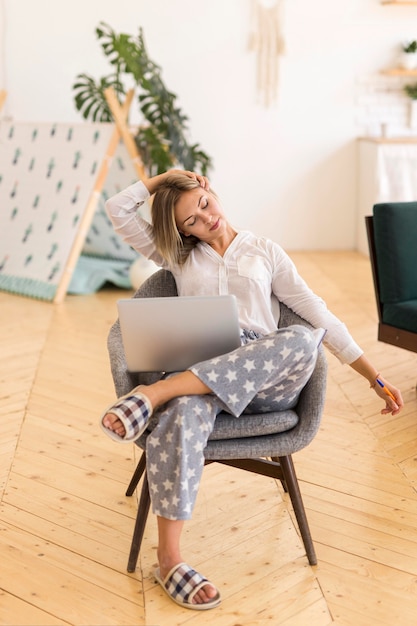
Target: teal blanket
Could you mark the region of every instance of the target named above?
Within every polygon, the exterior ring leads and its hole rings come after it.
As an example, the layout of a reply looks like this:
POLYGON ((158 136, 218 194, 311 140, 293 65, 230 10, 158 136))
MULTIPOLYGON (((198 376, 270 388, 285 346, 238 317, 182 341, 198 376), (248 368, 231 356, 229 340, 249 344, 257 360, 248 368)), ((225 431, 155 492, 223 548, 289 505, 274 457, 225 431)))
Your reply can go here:
POLYGON ((80 255, 68 289, 68 293, 73 294, 88 294, 93 293, 99 290, 107 283, 111 283, 118 287, 126 289, 132 289, 129 273, 132 261, 110 259, 80 255))

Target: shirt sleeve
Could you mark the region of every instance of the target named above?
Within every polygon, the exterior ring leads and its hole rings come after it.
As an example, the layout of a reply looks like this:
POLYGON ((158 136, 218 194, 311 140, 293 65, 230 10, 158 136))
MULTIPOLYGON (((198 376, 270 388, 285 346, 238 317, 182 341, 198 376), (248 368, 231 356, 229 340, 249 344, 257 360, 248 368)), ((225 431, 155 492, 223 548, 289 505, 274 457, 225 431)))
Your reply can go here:
POLYGON ((327 348, 338 358, 340 362, 350 364, 362 355, 363 351, 353 339, 344 323, 329 311, 325 302, 311 290, 299 274, 294 264, 282 248, 274 245, 274 269, 272 285, 273 292, 278 299, 299 315, 312 324, 314 328, 321 327, 327 331, 323 341, 327 348))
POLYGON ((158 252, 154 243, 153 228, 151 224, 138 214, 138 209, 149 199, 150 195, 146 187, 142 181, 138 181, 110 198, 106 201, 105 205, 106 211, 113 225, 115 232, 122 237, 125 242, 145 257, 152 260, 160 267, 167 267, 163 258, 158 252))

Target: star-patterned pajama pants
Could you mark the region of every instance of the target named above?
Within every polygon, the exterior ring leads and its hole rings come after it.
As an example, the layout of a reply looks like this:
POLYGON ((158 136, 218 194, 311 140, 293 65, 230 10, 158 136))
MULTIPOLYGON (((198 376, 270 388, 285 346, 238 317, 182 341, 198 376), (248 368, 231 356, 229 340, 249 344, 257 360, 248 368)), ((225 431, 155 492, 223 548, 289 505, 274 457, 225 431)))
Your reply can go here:
POLYGON ((258 413, 284 410, 294 407, 300 393, 312 374, 317 358, 317 335, 305 327, 296 325, 286 328, 250 342, 227 354, 197 364, 189 369, 212 390, 212 394, 183 396, 173 399, 155 411, 150 423, 152 431, 147 438, 146 446, 147 458, 147 471, 153 511, 156 515, 173 520, 186 520, 191 517, 204 465, 204 450, 218 414, 224 410, 237 418, 243 413, 258 413))

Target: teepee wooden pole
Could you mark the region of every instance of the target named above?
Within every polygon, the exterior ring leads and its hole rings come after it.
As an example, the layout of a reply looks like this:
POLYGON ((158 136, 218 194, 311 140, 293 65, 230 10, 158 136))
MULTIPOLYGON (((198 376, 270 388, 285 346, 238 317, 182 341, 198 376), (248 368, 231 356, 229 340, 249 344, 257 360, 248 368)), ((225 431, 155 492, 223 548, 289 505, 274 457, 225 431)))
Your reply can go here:
POLYGON ((134 140, 126 122, 126 117, 123 113, 123 109, 119 103, 115 92, 113 88, 109 87, 104 92, 108 104, 119 132, 124 142, 139 179, 144 180, 148 179, 145 169, 134 140))
MULTIPOLYGON (((104 157, 95 182, 94 188, 80 222, 79 228, 71 249, 65 268, 54 299, 54 303, 58 304, 62 302, 67 291, 73 273, 89 230, 97 205, 101 192, 107 176, 115 153, 120 140, 120 131, 116 125, 111 136, 106 153, 104 157)), ((134 93, 131 89, 127 94, 124 102, 120 109, 119 113, 120 119, 127 119, 128 113, 134 93)))
POLYGON ((7 92, 4 90, 0 90, 0 112, 2 109, 7 96, 7 92))

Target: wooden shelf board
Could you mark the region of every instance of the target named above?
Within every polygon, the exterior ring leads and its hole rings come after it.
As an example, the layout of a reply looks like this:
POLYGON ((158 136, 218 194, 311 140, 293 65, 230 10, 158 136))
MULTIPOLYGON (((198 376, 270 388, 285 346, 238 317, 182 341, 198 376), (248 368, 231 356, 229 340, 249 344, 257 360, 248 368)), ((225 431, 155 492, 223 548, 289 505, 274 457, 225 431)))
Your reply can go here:
POLYGON ((360 141, 365 141, 373 143, 382 144, 417 144, 417 136, 392 137, 380 137, 362 136, 357 138, 360 141))
POLYGON ((412 77, 413 76, 417 77, 417 69, 411 69, 413 70, 401 68, 390 68, 392 69, 388 69, 382 70, 382 73, 386 75, 393 76, 404 76, 404 77, 408 76, 412 77))

